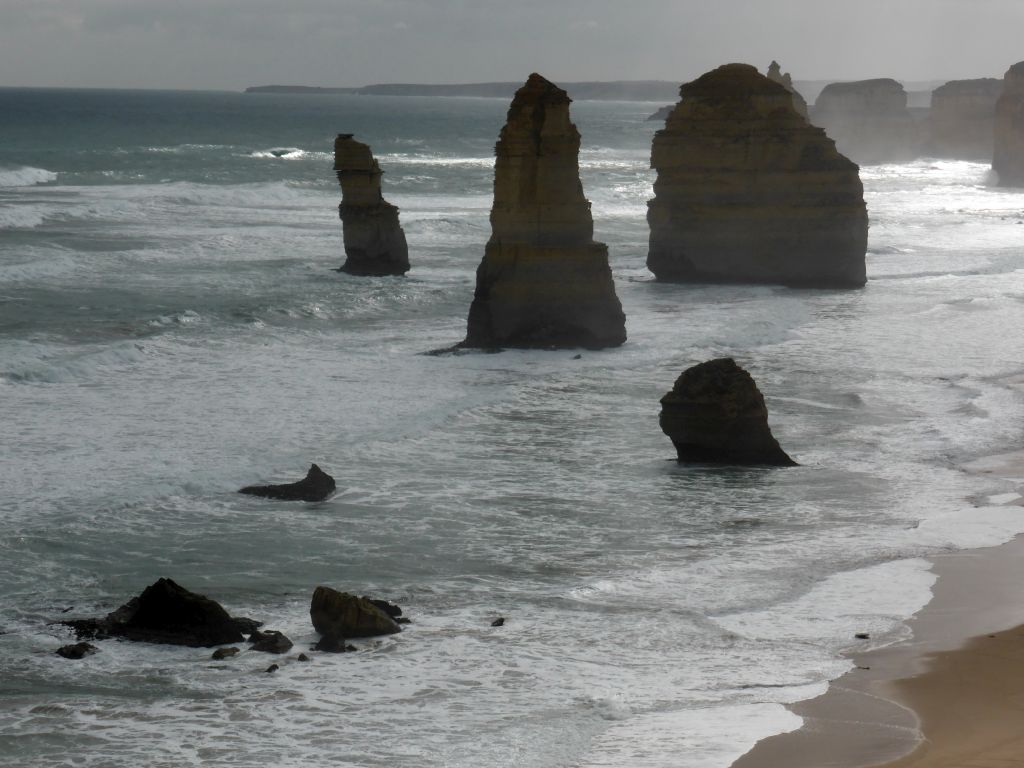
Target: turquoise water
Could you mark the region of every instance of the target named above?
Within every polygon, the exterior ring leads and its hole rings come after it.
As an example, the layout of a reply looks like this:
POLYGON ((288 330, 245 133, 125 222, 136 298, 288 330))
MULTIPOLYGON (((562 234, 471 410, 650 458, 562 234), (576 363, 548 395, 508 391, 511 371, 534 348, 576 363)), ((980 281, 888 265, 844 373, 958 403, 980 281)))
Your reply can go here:
POLYGON ((1024 406, 1014 384, 1024 353, 1024 193, 988 187, 984 165, 930 161, 862 169, 871 220, 868 287, 860 291, 802 291, 760 286, 674 286, 654 283, 645 267, 653 104, 578 102, 571 109, 583 137, 581 175, 627 316, 628 344, 599 353, 521 351, 437 358, 419 354, 462 339, 477 266, 488 236, 494 144, 508 104, 495 100, 0 89, 0 632, 0 765, 184 765, 726 766, 758 738, 797 724, 782 704, 813 695, 849 665, 839 655, 865 630, 880 644, 902 636, 902 621, 928 599, 932 580, 924 554, 1003 541, 1024 527, 1018 508, 990 506, 985 495, 1007 490, 961 473, 961 460, 1018 444, 1024 406), (729 354, 752 372, 767 397, 774 432, 802 466, 788 470, 680 468, 657 425, 658 401, 684 367, 729 354), (48 621, 105 612, 164 575, 289 634, 297 648, 282 660, 251 652, 218 664, 203 650, 103 642, 97 655, 72 663, 52 653, 69 638, 48 621), (384 170, 384 196, 400 207, 413 267, 406 278, 358 278, 333 272, 343 260, 330 146, 339 131, 370 143, 384 170), (402 635, 360 643, 356 654, 293 661, 313 641, 308 599, 319 583, 397 600, 414 621, 402 635), (296 480, 313 460, 336 477, 340 491, 324 504, 297 505, 238 496, 242 484, 296 480))

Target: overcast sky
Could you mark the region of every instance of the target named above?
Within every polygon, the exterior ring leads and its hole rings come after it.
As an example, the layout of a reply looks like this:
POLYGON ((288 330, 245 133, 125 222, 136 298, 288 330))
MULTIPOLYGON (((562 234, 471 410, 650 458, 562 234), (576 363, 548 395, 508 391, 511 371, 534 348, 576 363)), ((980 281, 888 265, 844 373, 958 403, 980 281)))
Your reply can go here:
POLYGON ((763 68, 775 57, 797 79, 857 79, 888 76, 907 81, 1001 76, 1011 64, 1024 59, 1024 0, 720 0, 262 0, 0 0, 0 86, 42 86, 237 89, 260 84, 352 86, 384 82, 451 83, 522 80, 535 70, 556 81, 635 79, 688 80, 722 63, 741 60, 763 68))

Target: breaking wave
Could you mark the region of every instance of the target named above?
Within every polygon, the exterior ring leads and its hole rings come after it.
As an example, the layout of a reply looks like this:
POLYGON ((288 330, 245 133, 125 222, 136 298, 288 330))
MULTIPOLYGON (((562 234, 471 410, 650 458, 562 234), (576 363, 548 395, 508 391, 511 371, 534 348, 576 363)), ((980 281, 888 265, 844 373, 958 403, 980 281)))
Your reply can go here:
POLYGON ((57 173, 44 169, 25 166, 17 168, 0 168, 0 187, 24 187, 53 182, 59 177, 57 173))

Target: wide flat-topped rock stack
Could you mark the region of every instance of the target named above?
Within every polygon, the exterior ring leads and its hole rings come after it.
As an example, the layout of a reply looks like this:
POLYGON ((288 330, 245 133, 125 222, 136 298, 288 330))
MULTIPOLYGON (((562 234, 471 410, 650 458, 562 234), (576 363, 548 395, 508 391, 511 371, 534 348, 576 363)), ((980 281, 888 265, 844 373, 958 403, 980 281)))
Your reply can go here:
POLYGON ((812 123, 823 128, 835 142, 840 152, 859 164, 897 163, 911 160, 919 155, 923 138, 923 127, 917 124, 907 107, 907 95, 902 85, 894 79, 880 78, 851 82, 830 83, 820 93, 811 114, 812 123))
POLYGON ((515 94, 497 144, 493 204, 490 219, 493 231, 477 273, 476 288, 469 315, 467 337, 461 346, 481 348, 514 347, 540 348, 555 347, 605 348, 622 344, 626 339, 624 315, 613 284, 606 245, 594 241, 590 204, 584 196, 577 163, 581 137, 569 116, 570 99, 566 92, 535 73, 515 94))
POLYGON ((990 161, 993 155, 993 143, 996 103, 1002 91, 1003 82, 995 78, 950 81, 933 90, 929 119, 929 137, 927 154, 935 157, 990 161))
POLYGON ((402 275, 410 269, 406 239, 399 222, 398 208, 384 200, 381 191, 381 170, 368 145, 356 141, 351 134, 338 134, 334 145, 335 169, 342 191, 342 201, 338 209, 343 226, 344 245, 347 258, 340 271, 361 275, 402 275))
POLYGON ((681 99, 653 140, 651 164, 657 172, 654 199, 649 202, 650 245, 647 266, 661 280, 680 282, 754 282, 816 287, 858 287, 866 282, 867 216, 858 166, 839 153, 823 130, 809 124, 794 108, 791 93, 747 64, 728 64, 680 87, 681 99))
POLYGON ((1006 73, 1003 80, 1002 92, 996 104, 995 119, 993 168, 998 175, 1000 186, 1024 187, 1024 60, 1012 66, 1006 73))

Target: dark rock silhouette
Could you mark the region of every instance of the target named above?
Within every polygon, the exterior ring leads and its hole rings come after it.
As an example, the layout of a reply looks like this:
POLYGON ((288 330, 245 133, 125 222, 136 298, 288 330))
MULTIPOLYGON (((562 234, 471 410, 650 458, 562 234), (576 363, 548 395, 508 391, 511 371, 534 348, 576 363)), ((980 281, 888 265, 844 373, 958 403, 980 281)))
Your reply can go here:
POLYGON ((924 126, 917 123, 907 107, 907 95, 902 85, 894 79, 882 78, 852 82, 829 83, 818 96, 810 120, 824 129, 835 142, 838 150, 855 162, 862 164, 905 162, 919 156, 925 133, 924 126))
POLYGON ((161 578, 123 606, 101 619, 70 620, 59 622, 74 629, 79 638, 103 639, 117 637, 135 641, 202 647, 241 642, 243 638, 240 628, 250 626, 253 620, 232 618, 218 603, 206 597, 189 591, 168 578, 161 578))
POLYGON ((992 167, 999 176, 999 186, 1024 187, 1024 60, 1010 67, 1004 76, 1002 92, 996 104, 995 117, 994 150, 992 167))
POLYGON ((645 119, 648 121, 665 121, 674 109, 676 104, 670 104, 660 108, 645 119))
POLYGON ((791 94, 794 108, 806 120, 809 116, 808 106, 802 95, 795 90, 790 73, 782 73, 781 68, 777 61, 773 60, 768 67, 766 74, 767 78, 781 85, 791 94))
POLYGON ((240 649, 237 647, 232 646, 232 647, 219 648, 213 652, 211 658, 214 660, 222 660, 233 657, 239 653, 240 649))
POLYGON ((654 199, 649 202, 650 245, 647 266, 659 280, 674 282, 753 282, 815 287, 860 287, 866 280, 867 215, 858 167, 839 153, 824 131, 809 124, 794 108, 791 93, 747 64, 728 64, 680 87, 681 100, 652 143, 652 165, 657 171, 654 199))
POLYGON ((238 493, 283 500, 297 500, 313 502, 324 500, 336 490, 336 484, 333 478, 321 470, 316 464, 312 464, 306 476, 303 480, 288 484, 254 486, 249 486, 239 489, 238 493))
POLYGON ((293 647, 292 641, 279 631, 273 630, 265 630, 261 631, 257 630, 251 634, 248 641, 251 643, 251 650, 261 652, 278 654, 285 653, 293 647))
POLYGON ((490 217, 493 232, 477 271, 476 290, 469 314, 467 337, 461 346, 473 348, 521 347, 526 348, 583 347, 595 349, 621 345, 626 339, 624 314, 614 288, 606 245, 594 241, 590 204, 583 195, 578 163, 580 136, 569 115, 570 98, 564 91, 537 74, 531 74, 525 85, 516 92, 497 143, 493 205, 490 217))
POLYGON ((98 649, 93 645, 87 642, 78 642, 78 643, 66 645, 59 648, 55 653, 66 659, 77 660, 84 658, 86 656, 96 653, 98 649))
POLYGON ((342 191, 343 198, 338 210, 343 226, 343 237, 347 259, 340 271, 358 275, 403 275, 410 269, 406 238, 399 223, 398 208, 384 200, 381 191, 381 170, 368 145, 354 140, 351 134, 338 134, 334 147, 335 162, 334 166, 342 191))
POLYGON ((344 639, 376 636, 396 633, 401 631, 401 627, 391 616, 368 599, 335 590, 325 586, 317 586, 311 599, 310 614, 314 629, 324 637, 317 650, 329 650, 333 647, 344 646, 344 639))
POLYGON ((929 134, 926 154, 935 157, 987 161, 993 157, 995 114, 996 103, 1002 91, 1003 81, 993 78, 949 81, 933 91, 928 122, 929 134))
POLYGON ((680 462, 750 465, 792 466, 796 464, 780 447, 769 427, 764 399, 750 375, 728 357, 709 361, 689 368, 679 376, 672 390, 661 399, 660 426, 673 442, 680 462))

